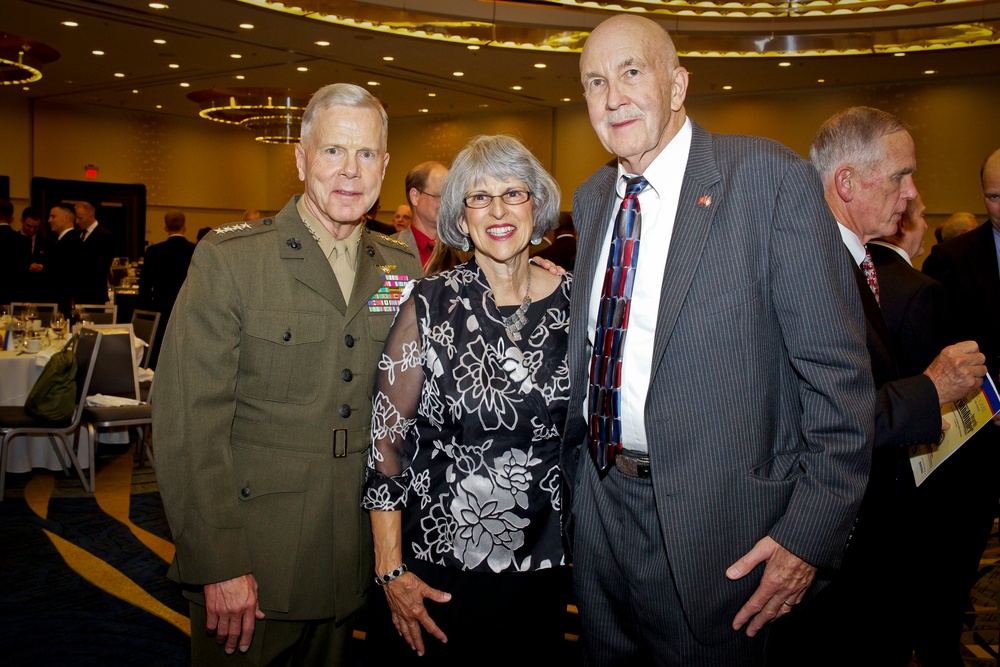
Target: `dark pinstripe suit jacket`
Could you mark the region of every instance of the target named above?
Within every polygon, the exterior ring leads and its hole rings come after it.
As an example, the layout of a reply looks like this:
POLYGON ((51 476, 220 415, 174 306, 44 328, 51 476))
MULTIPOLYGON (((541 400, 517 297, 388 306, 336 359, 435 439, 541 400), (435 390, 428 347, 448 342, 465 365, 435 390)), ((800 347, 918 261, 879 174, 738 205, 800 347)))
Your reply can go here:
MULTIPOLYGON (((805 560, 820 567, 836 567, 867 480, 874 392, 866 354, 862 312, 856 287, 818 178, 812 166, 778 143, 760 138, 712 134, 693 123, 693 137, 660 293, 650 385, 644 412, 658 516, 685 613, 700 640, 716 643, 732 635, 731 620, 759 584, 761 569, 737 582, 728 582, 724 571, 766 534, 805 560)), ((586 331, 588 306, 596 268, 606 260, 597 256, 612 215, 616 165, 603 166, 575 193, 573 214, 579 233, 569 350, 572 392, 562 466, 571 487, 579 465, 590 465, 583 409, 591 347, 586 331)))

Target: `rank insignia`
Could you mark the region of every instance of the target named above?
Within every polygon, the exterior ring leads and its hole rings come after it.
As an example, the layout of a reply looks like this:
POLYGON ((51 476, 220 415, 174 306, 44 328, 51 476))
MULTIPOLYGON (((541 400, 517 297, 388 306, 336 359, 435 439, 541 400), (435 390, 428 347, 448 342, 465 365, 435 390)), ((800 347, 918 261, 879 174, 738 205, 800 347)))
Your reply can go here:
POLYGON ((222 235, 233 232, 252 229, 252 226, 246 222, 238 223, 215 228, 214 231, 217 235, 222 235))
POLYGON ((397 267, 393 265, 378 265, 377 267, 382 273, 383 284, 367 302, 369 313, 398 312, 404 286, 411 280, 406 275, 390 273, 397 267))

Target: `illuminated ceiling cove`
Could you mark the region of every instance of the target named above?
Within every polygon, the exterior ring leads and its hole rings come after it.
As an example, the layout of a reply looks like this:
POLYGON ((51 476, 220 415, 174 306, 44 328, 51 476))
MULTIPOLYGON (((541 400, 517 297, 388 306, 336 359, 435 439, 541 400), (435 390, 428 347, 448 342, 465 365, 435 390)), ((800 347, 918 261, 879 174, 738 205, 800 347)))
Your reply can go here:
POLYGON ((909 52, 1000 45, 1000 1, 958 0, 816 0, 811 2, 658 0, 639 0, 610 3, 551 0, 531 2, 431 0, 373 0, 366 2, 347 0, 293 0, 290 4, 268 0, 238 0, 249 5, 344 26, 416 38, 490 48, 507 48, 555 52, 579 52, 591 26, 605 14, 622 11, 644 15, 660 22, 671 32, 681 57, 750 57, 827 56, 909 52))

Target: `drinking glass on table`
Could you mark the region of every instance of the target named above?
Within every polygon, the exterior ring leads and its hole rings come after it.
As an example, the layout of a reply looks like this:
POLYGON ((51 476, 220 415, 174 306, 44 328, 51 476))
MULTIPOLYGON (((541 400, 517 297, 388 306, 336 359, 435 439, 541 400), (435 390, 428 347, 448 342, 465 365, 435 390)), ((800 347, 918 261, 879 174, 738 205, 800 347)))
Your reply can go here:
POLYGON ((57 339, 64 339, 68 323, 65 315, 57 309, 52 312, 50 322, 50 328, 56 335, 57 339))
POLYGON ((11 322, 12 340, 15 349, 19 349, 24 344, 26 333, 25 321, 19 314, 15 314, 12 318, 11 322))
POLYGON ((29 332, 35 331, 40 329, 40 325, 35 323, 39 320, 39 313, 36 305, 32 303, 26 303, 23 309, 22 315, 25 321, 26 330, 29 332))

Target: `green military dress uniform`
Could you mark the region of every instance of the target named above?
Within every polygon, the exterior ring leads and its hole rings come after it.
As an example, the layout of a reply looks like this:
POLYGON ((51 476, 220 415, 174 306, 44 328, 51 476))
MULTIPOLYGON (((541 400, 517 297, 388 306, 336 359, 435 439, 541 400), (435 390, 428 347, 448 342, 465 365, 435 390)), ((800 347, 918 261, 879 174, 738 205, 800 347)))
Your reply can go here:
POLYGON ((378 361, 395 312, 382 301, 368 303, 387 283, 386 274, 415 279, 421 276, 420 262, 398 241, 364 229, 357 250, 357 270, 350 303, 346 303, 330 265, 296 210, 297 195, 274 217, 217 228, 200 242, 169 322, 157 368, 153 420, 157 478, 177 551, 168 575, 185 585, 189 599, 202 602, 202 586, 252 573, 258 584, 259 605, 269 620, 345 619, 360 608, 373 575, 373 549, 369 520, 359 503, 370 439, 372 390, 378 361))

